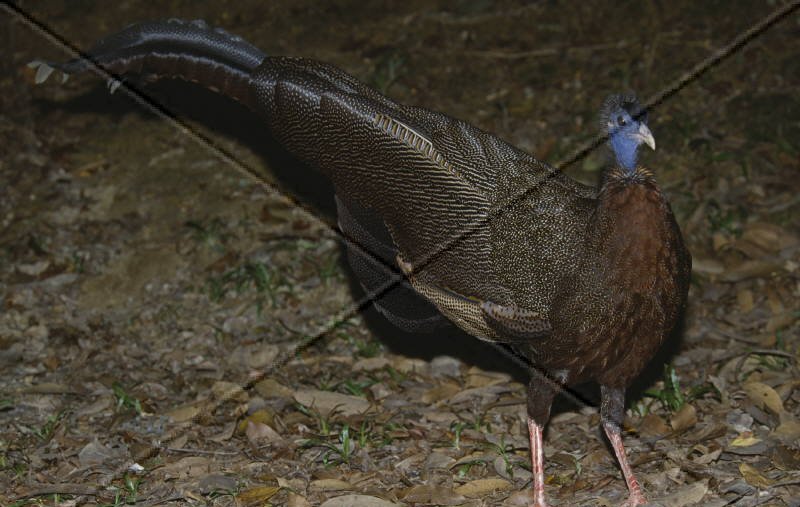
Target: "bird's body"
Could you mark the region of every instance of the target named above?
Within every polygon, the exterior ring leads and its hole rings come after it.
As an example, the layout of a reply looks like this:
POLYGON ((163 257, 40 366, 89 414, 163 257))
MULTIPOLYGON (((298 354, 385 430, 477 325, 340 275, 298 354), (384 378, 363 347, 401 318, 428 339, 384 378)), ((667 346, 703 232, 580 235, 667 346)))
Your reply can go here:
MULTIPOLYGON (((540 433, 549 416, 551 402, 560 387, 590 381, 601 383, 603 421, 631 489, 631 506, 644 502, 627 464, 619 435, 625 389, 671 331, 686 300, 691 262, 672 212, 650 172, 636 164, 636 149, 642 142, 655 146, 633 98, 617 96, 604 106, 604 120, 616 160, 598 189, 579 184, 543 162, 464 122, 425 109, 398 104, 333 66, 305 59, 266 56, 242 40, 196 22, 167 21, 135 25, 101 43, 88 54, 99 64, 117 75, 141 74, 146 78, 174 77, 198 82, 242 102, 262 116, 276 139, 301 160, 320 169, 335 184, 341 229, 365 250, 353 249, 349 257, 367 289, 376 290, 377 304, 390 319, 408 329, 425 328, 443 315, 477 338, 509 343, 544 373, 530 383, 528 407, 533 459, 535 506, 544 506, 540 433), (395 290, 416 292, 426 298, 407 306, 383 284, 398 267, 410 283, 395 290)), ((69 74, 88 68, 84 60, 54 66, 69 74)))

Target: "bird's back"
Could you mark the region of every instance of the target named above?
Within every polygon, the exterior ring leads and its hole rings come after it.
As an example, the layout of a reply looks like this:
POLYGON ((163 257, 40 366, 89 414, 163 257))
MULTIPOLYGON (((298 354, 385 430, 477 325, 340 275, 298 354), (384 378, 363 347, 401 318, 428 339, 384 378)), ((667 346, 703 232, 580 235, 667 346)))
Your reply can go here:
POLYGON ((461 121, 422 108, 399 105, 336 68, 308 60, 289 58, 266 58, 254 75, 261 109, 279 140, 303 159, 316 166, 332 179, 339 193, 373 211, 384 220, 401 256, 414 269, 420 282, 442 288, 465 297, 545 312, 558 279, 573 265, 575 245, 592 205, 594 192, 494 136, 461 121))

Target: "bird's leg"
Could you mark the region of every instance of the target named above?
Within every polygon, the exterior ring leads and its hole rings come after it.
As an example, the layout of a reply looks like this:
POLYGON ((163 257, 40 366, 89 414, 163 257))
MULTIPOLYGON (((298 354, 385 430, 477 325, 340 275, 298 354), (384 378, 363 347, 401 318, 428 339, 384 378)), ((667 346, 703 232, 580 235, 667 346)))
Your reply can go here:
POLYGON ((539 372, 532 372, 532 377, 529 383, 527 394, 528 430, 529 430, 533 486, 533 504, 529 507, 547 507, 544 492, 544 466, 543 433, 544 426, 550 415, 550 409, 559 384, 539 372))
POLYGON ((530 439, 530 445, 533 482, 533 490, 534 502, 532 507, 547 507, 545 500, 544 491, 543 427, 535 422, 532 418, 528 417, 528 427, 530 439))
POLYGON ((617 458, 629 491, 629 497, 623 507, 633 507, 646 505, 647 501, 642 492, 639 484, 628 462, 621 435, 621 428, 624 416, 624 389, 601 386, 601 416, 603 427, 617 458))

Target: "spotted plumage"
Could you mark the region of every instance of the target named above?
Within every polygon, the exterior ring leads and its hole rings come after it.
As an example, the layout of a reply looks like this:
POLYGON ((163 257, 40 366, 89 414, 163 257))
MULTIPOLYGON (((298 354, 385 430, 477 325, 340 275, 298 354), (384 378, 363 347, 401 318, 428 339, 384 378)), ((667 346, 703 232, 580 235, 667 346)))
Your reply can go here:
MULTIPOLYGON (((601 383, 603 425, 617 455, 631 493, 628 505, 641 505, 645 500, 626 460, 620 434, 625 389, 673 329, 686 300, 691 261, 670 208, 651 172, 637 162, 640 145, 656 146, 646 116, 633 95, 613 95, 604 103, 600 117, 614 159, 598 189, 577 183, 540 160, 467 123, 430 110, 398 104, 335 67, 308 59, 267 56, 237 37, 199 22, 166 21, 136 24, 101 42, 89 52, 90 59, 122 78, 138 74, 149 80, 177 78, 202 84, 243 103, 261 116, 277 140, 301 160, 315 166, 335 183, 341 230, 365 250, 352 249, 347 255, 367 291, 376 291, 375 304, 388 318, 407 329, 424 330, 435 325, 444 316, 478 338, 509 343, 542 373, 533 377, 527 394, 534 483, 534 507, 544 507, 542 428, 549 418, 550 404, 560 388, 589 380, 601 383), (385 290, 398 268, 407 278, 390 290, 385 290)), ((40 65, 36 80, 44 80, 54 67, 71 74, 89 68, 85 60, 40 65)))

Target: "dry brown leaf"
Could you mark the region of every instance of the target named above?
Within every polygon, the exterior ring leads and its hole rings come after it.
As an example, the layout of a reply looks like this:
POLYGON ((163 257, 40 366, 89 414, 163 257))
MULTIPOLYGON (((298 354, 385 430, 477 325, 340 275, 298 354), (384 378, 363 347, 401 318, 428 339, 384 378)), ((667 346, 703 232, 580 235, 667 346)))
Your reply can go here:
POLYGON ((768 320, 765 329, 768 333, 773 333, 791 325, 797 320, 796 313, 793 311, 785 311, 787 312, 778 313, 771 316, 768 320))
POLYGON ((171 418, 175 422, 185 422, 194 419, 200 412, 200 408, 195 405, 186 405, 184 406, 175 408, 167 412, 166 415, 171 418))
POLYGON ((761 222, 752 222, 747 225, 741 235, 736 242, 736 246, 746 252, 750 250, 744 245, 749 244, 761 249, 765 253, 775 253, 798 242, 797 237, 792 235, 791 232, 777 225, 761 222))
POLYGON ((800 422, 793 418, 787 414, 784 414, 781 418, 781 422, 771 435, 786 443, 791 443, 800 440, 800 422))
POLYGON ((34 394, 66 394, 75 393, 74 389, 67 385, 49 382, 45 382, 25 387, 19 391, 23 393, 34 394))
POLYGON ((446 506, 463 504, 466 500, 464 496, 455 493, 452 488, 441 485, 418 485, 407 489, 403 497, 403 500, 412 504, 437 505, 446 506))
POLYGON ((100 465, 112 458, 115 454, 112 450, 96 440, 94 440, 83 447, 78 454, 79 462, 82 467, 88 467, 96 465, 100 465))
POLYGON ((714 451, 706 453, 692 460, 695 464, 702 465, 707 465, 716 461, 722 453, 722 449, 721 448, 714 451))
POLYGON ((489 372, 476 367, 469 368, 465 383, 466 388, 483 387, 488 385, 507 384, 511 379, 510 375, 499 372, 489 372))
POLYGON ((694 426, 698 421, 695 408, 690 404, 686 402, 678 411, 674 413, 670 419, 670 425, 674 431, 683 431, 694 426))
POLYGON ((761 442, 761 440, 753 436, 749 432, 738 436, 729 444, 733 447, 749 447, 756 444, 761 442))
POLYGON ((211 390, 215 400, 230 400, 243 403, 248 401, 249 395, 240 385, 232 382, 222 381, 216 381, 211 388, 211 390))
POLYGON ((320 507, 400 507, 400 505, 377 497, 366 495, 357 495, 353 494, 336 497, 328 500, 321 504, 320 507))
POLYGON ((503 385, 492 385, 476 388, 465 389, 460 391, 450 398, 450 403, 457 404, 470 401, 476 398, 480 398, 480 403, 487 404, 497 400, 499 395, 511 391, 511 387, 507 384, 503 385))
POLYGON ((754 299, 753 292, 748 289, 742 289, 737 292, 737 301, 740 311, 745 314, 750 312, 754 307, 754 299))
POLYGON ((335 411, 345 416, 361 414, 369 410, 370 404, 366 399, 355 396, 338 393, 334 392, 310 389, 299 390, 294 392, 294 397, 297 402, 303 405, 314 408, 324 415, 328 415, 335 411))
POLYGON ((661 417, 653 413, 649 413, 642 419, 638 430, 641 435, 647 437, 657 437, 666 435, 670 433, 670 428, 661 417))
POLYGON ((692 271, 700 275, 712 277, 717 276, 725 272, 725 266, 717 260, 711 259, 696 258, 692 260, 692 271))
POLYGON ((276 443, 284 441, 283 437, 267 424, 251 421, 246 428, 245 433, 249 441, 254 444, 262 443, 266 442, 271 443, 276 443))
POLYGON ((293 493, 289 493, 287 502, 286 507, 311 507, 311 503, 304 497, 300 495, 293 493))
POLYGON ((455 494, 463 495, 468 498, 479 498, 497 491, 504 491, 512 488, 512 484, 508 480, 497 478, 489 478, 485 479, 476 479, 454 489, 455 494))
POLYGON ((342 480, 329 478, 324 478, 322 479, 314 480, 309 485, 310 488, 323 491, 333 491, 352 490, 353 486, 348 482, 342 480))
POLYGON ((746 482, 752 486, 761 489, 765 489, 771 486, 775 482, 766 477, 758 470, 746 463, 740 463, 739 470, 746 482))
POLYGON ((503 504, 504 507, 530 507, 533 503, 534 499, 533 492, 533 488, 526 488, 513 493, 507 498, 503 504))
POLYGON ((737 282, 752 278, 766 277, 778 272, 782 271, 783 267, 781 262, 777 260, 768 260, 758 259, 745 261, 729 269, 726 269, 719 277, 720 280, 727 282, 737 282))
POLYGON ((763 409, 765 407, 774 413, 779 414, 784 411, 783 403, 779 395, 772 387, 760 382, 748 382, 743 387, 747 394, 756 406, 763 409))
POLYGON ((406 374, 413 373, 425 373, 429 367, 429 363, 420 359, 403 357, 404 356, 396 356, 392 358, 392 367, 399 372, 406 374))
POLYGON ((390 364, 388 358, 378 356, 380 357, 365 358, 358 360, 353 366, 353 371, 373 371, 382 369, 390 364))
POLYGON ((426 391, 421 397, 421 401, 426 404, 436 403, 436 402, 449 399, 461 390, 457 384, 449 382, 444 382, 426 391))
POLYGON ((291 389, 281 384, 274 379, 270 378, 266 378, 255 384, 254 388, 258 394, 265 398, 290 398, 294 392, 291 389))
POLYGON ((244 433, 251 422, 269 425, 273 424, 274 416, 269 410, 261 409, 254 412, 240 421, 237 427, 237 431, 240 433, 244 433))
POLYGON ((213 460, 202 456, 190 456, 168 464, 161 468, 162 473, 166 479, 184 479, 204 476, 212 472, 212 468, 214 464, 213 460))
POLYGON ((715 232, 712 236, 712 246, 714 251, 718 252, 731 243, 731 239, 729 235, 721 232, 715 232))
POLYGON ((236 499, 245 505, 254 504, 263 504, 278 492, 280 488, 276 486, 257 486, 238 493, 236 499))
POLYGON ((701 501, 708 491, 708 485, 707 481, 700 481, 684 486, 665 497, 660 499, 660 503, 667 507, 682 507, 696 504, 701 501))
POLYGON ((789 471, 800 470, 800 451, 783 445, 777 445, 770 456, 773 465, 777 468, 784 471, 789 471))

